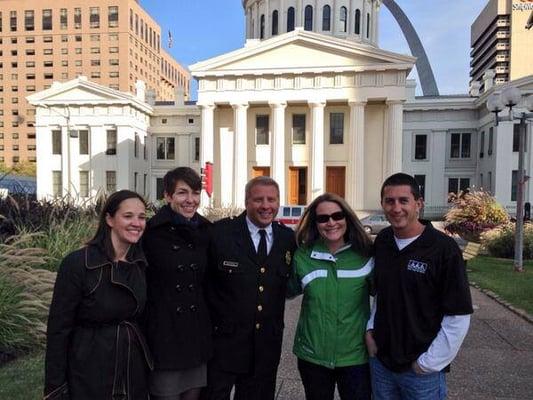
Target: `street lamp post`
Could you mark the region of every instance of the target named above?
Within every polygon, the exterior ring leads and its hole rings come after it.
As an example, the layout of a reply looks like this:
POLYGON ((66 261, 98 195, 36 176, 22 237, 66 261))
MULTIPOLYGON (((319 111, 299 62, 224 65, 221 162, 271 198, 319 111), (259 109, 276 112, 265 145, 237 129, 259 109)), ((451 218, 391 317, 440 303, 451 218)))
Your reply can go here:
POLYGON ((518 112, 512 109, 521 102, 522 96, 520 89, 510 86, 502 90, 501 94, 493 93, 487 101, 487 107, 489 111, 495 114, 496 125, 501 121, 519 121, 519 138, 517 179, 516 208, 515 244, 514 251, 514 269, 518 272, 523 272, 523 242, 524 220, 524 188, 526 180, 524 172, 524 163, 525 141, 527 130, 527 120, 533 118, 533 94, 526 98, 525 105, 529 113, 525 112, 518 112), (509 108, 509 112, 507 117, 501 119, 498 114, 505 108, 509 108))

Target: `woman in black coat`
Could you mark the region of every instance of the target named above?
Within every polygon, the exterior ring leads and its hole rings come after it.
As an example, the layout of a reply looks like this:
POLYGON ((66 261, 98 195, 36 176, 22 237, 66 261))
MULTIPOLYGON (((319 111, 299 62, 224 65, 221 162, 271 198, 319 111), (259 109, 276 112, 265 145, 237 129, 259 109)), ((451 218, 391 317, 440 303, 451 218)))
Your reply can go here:
POLYGON ((211 328, 204 295, 204 278, 207 262, 208 231, 210 223, 196 212, 200 202, 201 180, 197 173, 190 168, 182 167, 170 171, 164 176, 163 181, 167 204, 148 222, 147 230, 143 240, 143 245, 149 265, 147 272, 148 292, 146 327, 147 340, 154 358, 154 369, 150 378, 150 393, 153 399, 164 400, 195 400, 199 398, 201 388, 206 385, 206 363, 211 354, 211 328))
POLYGON ((153 365, 144 338, 137 323, 137 318, 143 311, 146 301, 145 258, 138 242, 145 228, 145 201, 135 192, 123 190, 111 195, 103 206, 96 235, 86 246, 66 256, 59 269, 49 314, 45 366, 45 399, 94 400, 113 400, 117 399, 148 400, 147 380, 148 370, 153 365))

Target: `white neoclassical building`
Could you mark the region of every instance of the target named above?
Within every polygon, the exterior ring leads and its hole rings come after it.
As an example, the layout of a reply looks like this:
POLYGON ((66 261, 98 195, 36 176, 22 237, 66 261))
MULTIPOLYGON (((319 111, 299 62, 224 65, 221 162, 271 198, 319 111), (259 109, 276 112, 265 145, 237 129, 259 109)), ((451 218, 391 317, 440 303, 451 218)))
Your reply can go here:
POLYGON ((306 204, 326 190, 344 195, 353 207, 360 210, 373 208, 379 201, 379 183, 388 175, 402 169, 402 140, 403 104, 406 100, 406 78, 416 61, 413 57, 389 52, 376 47, 379 1, 309 1, 243 1, 246 12, 247 40, 243 48, 193 65, 189 68, 199 83, 198 104, 202 111, 201 163, 213 162, 215 172, 214 189, 214 205, 234 204, 244 205, 244 185, 253 175, 270 174, 280 185, 281 203, 306 204))

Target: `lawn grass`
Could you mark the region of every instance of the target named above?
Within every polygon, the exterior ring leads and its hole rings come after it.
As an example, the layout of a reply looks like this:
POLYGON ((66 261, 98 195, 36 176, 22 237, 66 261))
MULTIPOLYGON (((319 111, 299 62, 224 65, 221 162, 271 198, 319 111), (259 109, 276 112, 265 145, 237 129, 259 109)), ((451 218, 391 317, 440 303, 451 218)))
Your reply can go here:
POLYGON ((21 357, 16 360, 3 365, 0 369, 0 399, 11 400, 35 400, 42 399, 43 395, 44 367, 44 352, 37 353, 21 357))
POLYGON ((467 266, 469 281, 474 282, 482 288, 490 290, 514 306, 524 310, 533 316, 533 261, 524 262, 525 272, 521 273, 515 272, 513 268, 513 260, 479 256, 467 262, 467 266))

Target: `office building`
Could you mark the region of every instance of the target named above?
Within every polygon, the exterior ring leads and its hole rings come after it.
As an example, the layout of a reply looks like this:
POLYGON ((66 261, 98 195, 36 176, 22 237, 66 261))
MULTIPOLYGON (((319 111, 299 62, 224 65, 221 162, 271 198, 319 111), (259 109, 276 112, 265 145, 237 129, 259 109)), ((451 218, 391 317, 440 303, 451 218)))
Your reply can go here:
POLYGON ((161 28, 136 0, 96 0, 89 3, 79 0, 2 0, 0 4, 0 161, 9 166, 23 161, 36 162, 35 109, 26 102, 25 97, 33 93, 50 87, 54 81, 69 81, 83 74, 93 81, 117 90, 134 93, 136 80, 145 80, 149 95, 160 100, 173 100, 178 87, 188 96, 190 76, 186 69, 177 63, 163 48, 166 35, 161 33, 161 28))

